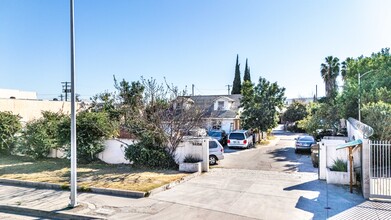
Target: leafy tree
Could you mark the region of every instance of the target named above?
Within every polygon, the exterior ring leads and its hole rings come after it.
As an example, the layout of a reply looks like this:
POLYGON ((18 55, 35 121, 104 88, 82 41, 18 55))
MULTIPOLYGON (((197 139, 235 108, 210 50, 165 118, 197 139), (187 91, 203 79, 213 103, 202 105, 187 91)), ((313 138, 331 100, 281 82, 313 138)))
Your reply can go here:
POLYGON ((141 78, 141 86, 138 88, 143 88, 142 95, 137 98, 142 102, 136 110, 128 109, 134 113, 129 115, 123 122, 121 126, 138 139, 138 143, 127 146, 125 154, 127 159, 131 160, 135 165, 165 168, 176 166, 174 159, 176 149, 183 139, 184 135, 188 133, 193 128, 200 125, 203 110, 199 109, 192 105, 185 91, 179 91, 177 87, 167 84, 158 84, 154 78, 148 79, 141 78))
POLYGON ((281 88, 275 83, 271 83, 264 78, 260 77, 257 85, 253 86, 250 81, 245 81, 243 88, 243 97, 241 101, 241 107, 243 107, 243 111, 241 115, 241 118, 244 128, 257 128, 261 131, 266 131, 276 126, 278 121, 278 113, 277 108, 282 108, 285 99, 284 96, 285 88, 281 88))
POLYGON ((248 66, 248 59, 246 59, 245 69, 244 74, 244 81, 243 79, 244 83, 246 81, 250 81, 251 83, 250 68, 248 66))
POLYGON ((284 121, 291 122, 295 122, 301 120, 306 117, 308 113, 307 112, 306 105, 303 103, 298 101, 294 101, 290 106, 288 106, 287 110, 283 113, 282 118, 284 121))
POLYGON ((235 68, 235 75, 233 83, 233 87, 231 93, 232 94, 240 94, 241 92, 241 88, 240 65, 238 59, 238 54, 237 56, 235 68))
POLYGON ((327 101, 329 102, 317 103, 312 103, 307 107, 307 111, 308 115, 303 119, 299 121, 298 127, 304 129, 308 133, 314 136, 318 135, 317 134, 317 130, 324 130, 332 129, 335 133, 339 128, 339 124, 340 114, 337 107, 334 103, 334 101, 327 101))
POLYGON ((371 138, 379 140, 390 140, 391 138, 391 104, 380 101, 376 103, 369 103, 364 106, 362 110, 363 118, 363 122, 367 124, 373 128, 374 130, 374 134, 371 138))
POLYGON ((96 112, 104 112, 108 113, 111 120, 114 120, 119 121, 121 118, 121 111, 115 106, 117 106, 114 94, 106 91, 96 95, 91 98, 92 102, 90 106, 90 110, 96 112))
POLYGON ((389 48, 386 48, 377 53, 373 53, 370 57, 347 58, 345 61, 346 65, 346 70, 344 74, 342 70, 344 81, 344 85, 342 93, 338 101, 339 108, 342 109, 342 116, 346 118, 351 117, 357 118, 358 114, 358 98, 360 95, 362 106, 368 103, 382 101, 388 103, 390 102, 391 80, 391 57, 389 52, 389 48), (358 86, 358 76, 360 72, 361 78, 360 89, 358 86), (361 74, 368 72, 369 70, 370 72, 364 75, 361 74))
POLYGON ((16 134, 20 131, 22 127, 20 121, 20 117, 17 115, 15 115, 10 112, 0 112, 0 153, 7 153, 7 154, 11 153, 15 146, 17 139, 16 134))
POLYGON ((114 75, 114 87, 117 89, 118 93, 117 99, 118 101, 119 110, 125 121, 134 115, 138 115, 143 107, 143 94, 145 87, 138 81, 131 82, 131 84, 124 79, 120 82, 118 83, 114 75))
POLYGON ((326 93, 326 98, 335 97, 337 90, 337 85, 336 80, 339 74, 340 70, 340 65, 339 60, 337 57, 329 56, 325 58, 325 63, 321 63, 321 75, 325 83, 326 93))

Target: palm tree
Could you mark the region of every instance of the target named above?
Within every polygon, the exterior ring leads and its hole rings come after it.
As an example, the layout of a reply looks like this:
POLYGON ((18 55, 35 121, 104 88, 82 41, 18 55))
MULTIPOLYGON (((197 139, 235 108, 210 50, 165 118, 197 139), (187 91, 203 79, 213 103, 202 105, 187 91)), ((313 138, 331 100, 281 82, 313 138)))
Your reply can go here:
POLYGON ((326 62, 321 64, 321 75, 325 83, 326 95, 326 97, 330 97, 335 93, 337 89, 336 78, 338 77, 340 70, 340 65, 339 60, 337 57, 329 56, 325 58, 326 62))

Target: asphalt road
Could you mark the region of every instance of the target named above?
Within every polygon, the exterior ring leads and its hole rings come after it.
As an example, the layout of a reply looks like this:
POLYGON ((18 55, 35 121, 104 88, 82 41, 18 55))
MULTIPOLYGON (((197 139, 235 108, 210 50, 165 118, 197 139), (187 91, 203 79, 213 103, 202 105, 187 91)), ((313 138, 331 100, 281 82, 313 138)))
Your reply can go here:
POLYGON ((318 169, 313 167, 311 162, 310 153, 308 152, 301 152, 297 154, 294 151, 295 138, 300 134, 288 133, 284 132, 281 130, 275 130, 274 135, 276 139, 271 141, 270 146, 258 145, 254 148, 248 149, 233 149, 225 148, 225 159, 219 162, 219 163, 216 167, 231 169, 239 169, 258 170, 267 171, 290 172, 312 172, 316 173, 318 169))

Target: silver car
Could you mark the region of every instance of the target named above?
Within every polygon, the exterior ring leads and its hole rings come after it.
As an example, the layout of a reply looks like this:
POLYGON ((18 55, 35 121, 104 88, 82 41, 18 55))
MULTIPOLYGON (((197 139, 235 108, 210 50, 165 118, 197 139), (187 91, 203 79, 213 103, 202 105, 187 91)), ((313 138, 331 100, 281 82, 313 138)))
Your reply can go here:
POLYGON ((214 165, 216 164, 218 160, 220 160, 224 159, 224 149, 222 145, 215 139, 211 139, 210 141, 209 139, 209 163, 210 165, 214 165))

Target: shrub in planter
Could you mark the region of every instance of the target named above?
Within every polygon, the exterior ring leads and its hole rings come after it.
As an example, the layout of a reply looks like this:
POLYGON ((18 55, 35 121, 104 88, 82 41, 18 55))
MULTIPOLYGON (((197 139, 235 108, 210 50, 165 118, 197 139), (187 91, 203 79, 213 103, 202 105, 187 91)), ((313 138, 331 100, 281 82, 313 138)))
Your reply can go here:
POLYGON ((190 155, 186 155, 183 162, 186 163, 195 163, 202 162, 202 159, 197 157, 198 156, 190 155))
POLYGON ((334 164, 333 165, 330 169, 332 171, 343 172, 347 172, 347 162, 342 160, 343 159, 336 159, 338 160, 334 160, 334 164))
POLYGON ((200 172, 201 170, 201 165, 202 159, 197 157, 198 156, 190 155, 186 155, 183 162, 179 166, 179 171, 188 172, 200 172))

